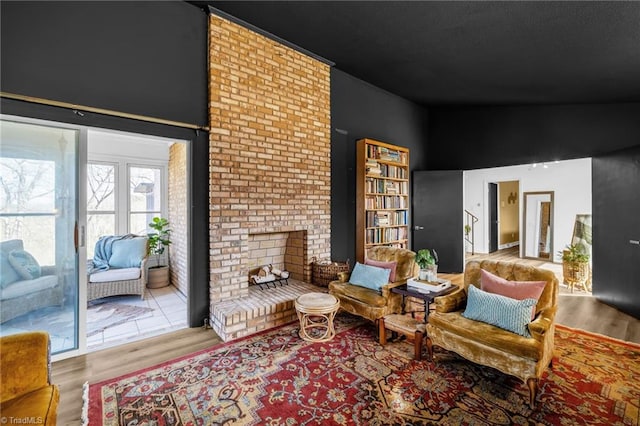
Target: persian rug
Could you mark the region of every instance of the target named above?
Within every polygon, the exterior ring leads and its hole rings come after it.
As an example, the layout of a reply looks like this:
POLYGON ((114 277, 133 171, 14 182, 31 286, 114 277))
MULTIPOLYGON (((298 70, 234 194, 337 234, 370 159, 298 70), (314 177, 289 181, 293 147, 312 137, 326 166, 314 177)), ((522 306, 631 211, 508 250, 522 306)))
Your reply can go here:
POLYGON ((581 331, 558 326, 553 369, 547 371, 542 379, 535 409, 528 407, 528 388, 520 380, 486 367, 478 366, 436 347, 436 362, 413 360, 413 345, 402 340, 382 346, 377 343, 374 326, 346 314, 339 314, 335 321, 338 334, 333 340, 323 343, 309 343, 298 338, 298 324, 291 324, 217 346, 149 368, 89 386, 88 425, 414 425, 443 424, 501 425, 520 424, 562 425, 577 424, 636 425, 640 423, 640 346, 581 331))

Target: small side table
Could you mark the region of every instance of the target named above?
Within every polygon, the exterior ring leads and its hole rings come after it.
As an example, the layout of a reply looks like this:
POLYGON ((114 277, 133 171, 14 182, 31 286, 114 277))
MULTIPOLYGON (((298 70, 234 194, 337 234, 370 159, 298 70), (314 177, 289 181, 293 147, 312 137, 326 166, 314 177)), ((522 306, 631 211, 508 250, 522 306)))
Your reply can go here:
POLYGON ((332 295, 325 293, 314 292, 299 296, 295 301, 295 306, 300 323, 300 328, 299 335, 303 340, 313 342, 323 342, 331 340, 335 335, 333 320, 340 306, 339 300, 332 295), (316 333, 310 334, 313 329, 321 329, 320 333, 316 333))
POLYGON ((419 360, 422 358, 422 344, 426 334, 426 329, 425 325, 406 315, 392 314, 379 319, 379 343, 384 346, 387 342, 386 337, 386 329, 399 333, 413 339, 414 343, 414 359, 419 360))
MULTIPOLYGON (((428 320, 429 311, 429 307, 435 298, 452 292, 458 288, 456 285, 452 285, 444 290, 440 291, 441 292, 424 293, 410 289, 406 284, 399 286, 390 289, 394 293, 400 294, 403 296, 402 307, 402 313, 405 314, 405 301, 406 297, 410 297, 422 300, 424 305, 424 323, 426 324, 428 320)), ((413 317, 413 311, 412 314, 413 317)))

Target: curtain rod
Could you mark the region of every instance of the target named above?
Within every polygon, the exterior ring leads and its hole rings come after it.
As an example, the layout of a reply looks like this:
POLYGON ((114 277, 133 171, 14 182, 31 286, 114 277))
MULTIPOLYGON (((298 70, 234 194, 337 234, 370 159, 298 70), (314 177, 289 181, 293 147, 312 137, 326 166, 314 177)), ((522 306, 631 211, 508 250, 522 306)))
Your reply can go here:
POLYGON ((209 131, 209 127, 188 123, 158 118, 142 115, 129 113, 106 109, 87 106, 29 96, 4 92, 0 92, 0 97, 16 100, 69 109, 75 112, 88 112, 117 117, 131 119, 172 126, 197 130, 209 131))

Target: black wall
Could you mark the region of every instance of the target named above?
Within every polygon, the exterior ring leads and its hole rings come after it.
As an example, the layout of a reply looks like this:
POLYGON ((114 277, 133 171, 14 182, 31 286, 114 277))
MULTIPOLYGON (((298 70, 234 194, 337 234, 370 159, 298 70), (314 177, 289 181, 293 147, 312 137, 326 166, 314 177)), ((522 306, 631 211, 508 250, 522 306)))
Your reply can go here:
MULTIPOLYGON (((1 91, 6 92, 202 125, 207 125, 207 40, 208 26, 207 15, 195 6, 182 2, 4 2, 0 3, 1 13, 1 91)), ((188 140, 191 166, 190 217, 192 232, 189 250, 191 258, 189 312, 190 326, 200 325, 209 312, 208 243, 208 135, 204 132, 91 113, 78 116, 70 110, 1 98, 2 113, 188 140)))
POLYGON ((640 103, 622 104, 483 107, 464 107, 430 108, 429 145, 427 155, 427 165, 430 170, 472 169, 591 157, 638 144, 640 132, 640 103))
POLYGON ((332 129, 331 142, 331 229, 331 255, 334 260, 350 260, 353 266, 355 259, 355 193, 356 141, 366 137, 410 148, 410 171, 424 169, 424 148, 427 142, 427 110, 422 107, 351 76, 333 67, 331 73, 331 125, 332 129))
POLYGON ((1 84, 3 92, 24 95, 207 126, 207 17, 199 8, 180 1, 145 2, 61 1, 5 2, 1 4, 1 55, 2 63, 1 84))

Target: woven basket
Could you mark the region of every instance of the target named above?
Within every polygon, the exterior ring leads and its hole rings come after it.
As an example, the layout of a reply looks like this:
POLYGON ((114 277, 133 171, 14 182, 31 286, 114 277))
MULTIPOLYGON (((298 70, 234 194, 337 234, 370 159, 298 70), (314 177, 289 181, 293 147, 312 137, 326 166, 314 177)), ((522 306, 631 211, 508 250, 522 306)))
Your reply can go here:
POLYGON ((586 283, 589 277, 589 262, 563 262, 563 275, 565 283, 572 285, 578 284, 583 285, 586 283))
POLYGON ((312 279, 313 283, 319 286, 327 287, 330 282, 338 279, 338 273, 343 272, 349 272, 349 259, 345 262, 337 262, 326 259, 319 260, 314 257, 312 260, 312 279))

